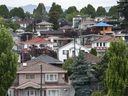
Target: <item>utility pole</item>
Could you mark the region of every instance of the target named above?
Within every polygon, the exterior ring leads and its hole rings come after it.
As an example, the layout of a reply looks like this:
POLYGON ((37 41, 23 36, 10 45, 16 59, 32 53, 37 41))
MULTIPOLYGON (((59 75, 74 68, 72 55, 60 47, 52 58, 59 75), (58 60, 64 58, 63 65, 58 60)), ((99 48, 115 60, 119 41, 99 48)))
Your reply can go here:
POLYGON ((42 63, 40 66, 41 71, 40 69, 40 96, 42 96, 42 63))

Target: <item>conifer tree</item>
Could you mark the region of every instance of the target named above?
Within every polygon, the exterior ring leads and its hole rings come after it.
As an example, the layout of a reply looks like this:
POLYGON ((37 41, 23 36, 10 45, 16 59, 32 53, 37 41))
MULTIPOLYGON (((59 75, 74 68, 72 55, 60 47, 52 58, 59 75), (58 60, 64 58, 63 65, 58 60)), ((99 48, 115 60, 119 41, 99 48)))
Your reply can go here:
POLYGON ((72 83, 73 88, 74 86, 75 92, 75 96, 90 96, 91 94, 91 81, 93 77, 91 64, 87 62, 84 58, 84 56, 82 52, 80 52, 78 58, 77 56, 76 60, 72 66, 72 73, 70 78, 72 83))

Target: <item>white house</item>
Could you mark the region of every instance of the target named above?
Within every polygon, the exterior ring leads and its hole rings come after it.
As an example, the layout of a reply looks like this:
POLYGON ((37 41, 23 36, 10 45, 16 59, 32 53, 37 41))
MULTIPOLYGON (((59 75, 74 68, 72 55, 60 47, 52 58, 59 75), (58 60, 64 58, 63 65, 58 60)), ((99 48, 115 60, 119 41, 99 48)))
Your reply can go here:
POLYGON ((63 46, 58 49, 58 59, 63 62, 69 57, 71 57, 78 56, 79 50, 81 50, 85 52, 89 52, 91 48, 88 48, 84 46, 80 45, 76 43, 74 45, 74 42, 71 42, 63 46), (74 50, 75 50, 75 51, 74 52, 74 50))
POLYGON ((95 48, 99 56, 100 55, 104 54, 104 52, 110 47, 110 43, 114 40, 114 37, 110 36, 106 36, 108 35, 104 36, 97 40, 93 42, 92 43, 92 48, 95 48))

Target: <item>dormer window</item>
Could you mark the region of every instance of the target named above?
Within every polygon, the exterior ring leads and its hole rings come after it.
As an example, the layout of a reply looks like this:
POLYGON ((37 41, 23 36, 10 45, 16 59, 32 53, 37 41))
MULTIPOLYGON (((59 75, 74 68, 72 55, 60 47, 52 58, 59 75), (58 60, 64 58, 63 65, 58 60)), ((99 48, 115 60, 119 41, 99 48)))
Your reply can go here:
POLYGON ((45 82, 57 82, 58 80, 58 74, 45 74, 45 82))

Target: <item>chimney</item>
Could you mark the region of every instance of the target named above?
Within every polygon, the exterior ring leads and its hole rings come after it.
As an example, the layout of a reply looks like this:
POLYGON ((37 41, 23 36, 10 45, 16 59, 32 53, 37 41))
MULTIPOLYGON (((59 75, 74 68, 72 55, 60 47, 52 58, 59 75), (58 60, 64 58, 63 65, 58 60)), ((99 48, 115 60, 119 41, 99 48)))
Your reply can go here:
POLYGON ((27 65, 27 63, 23 63, 23 66, 26 67, 27 65))

